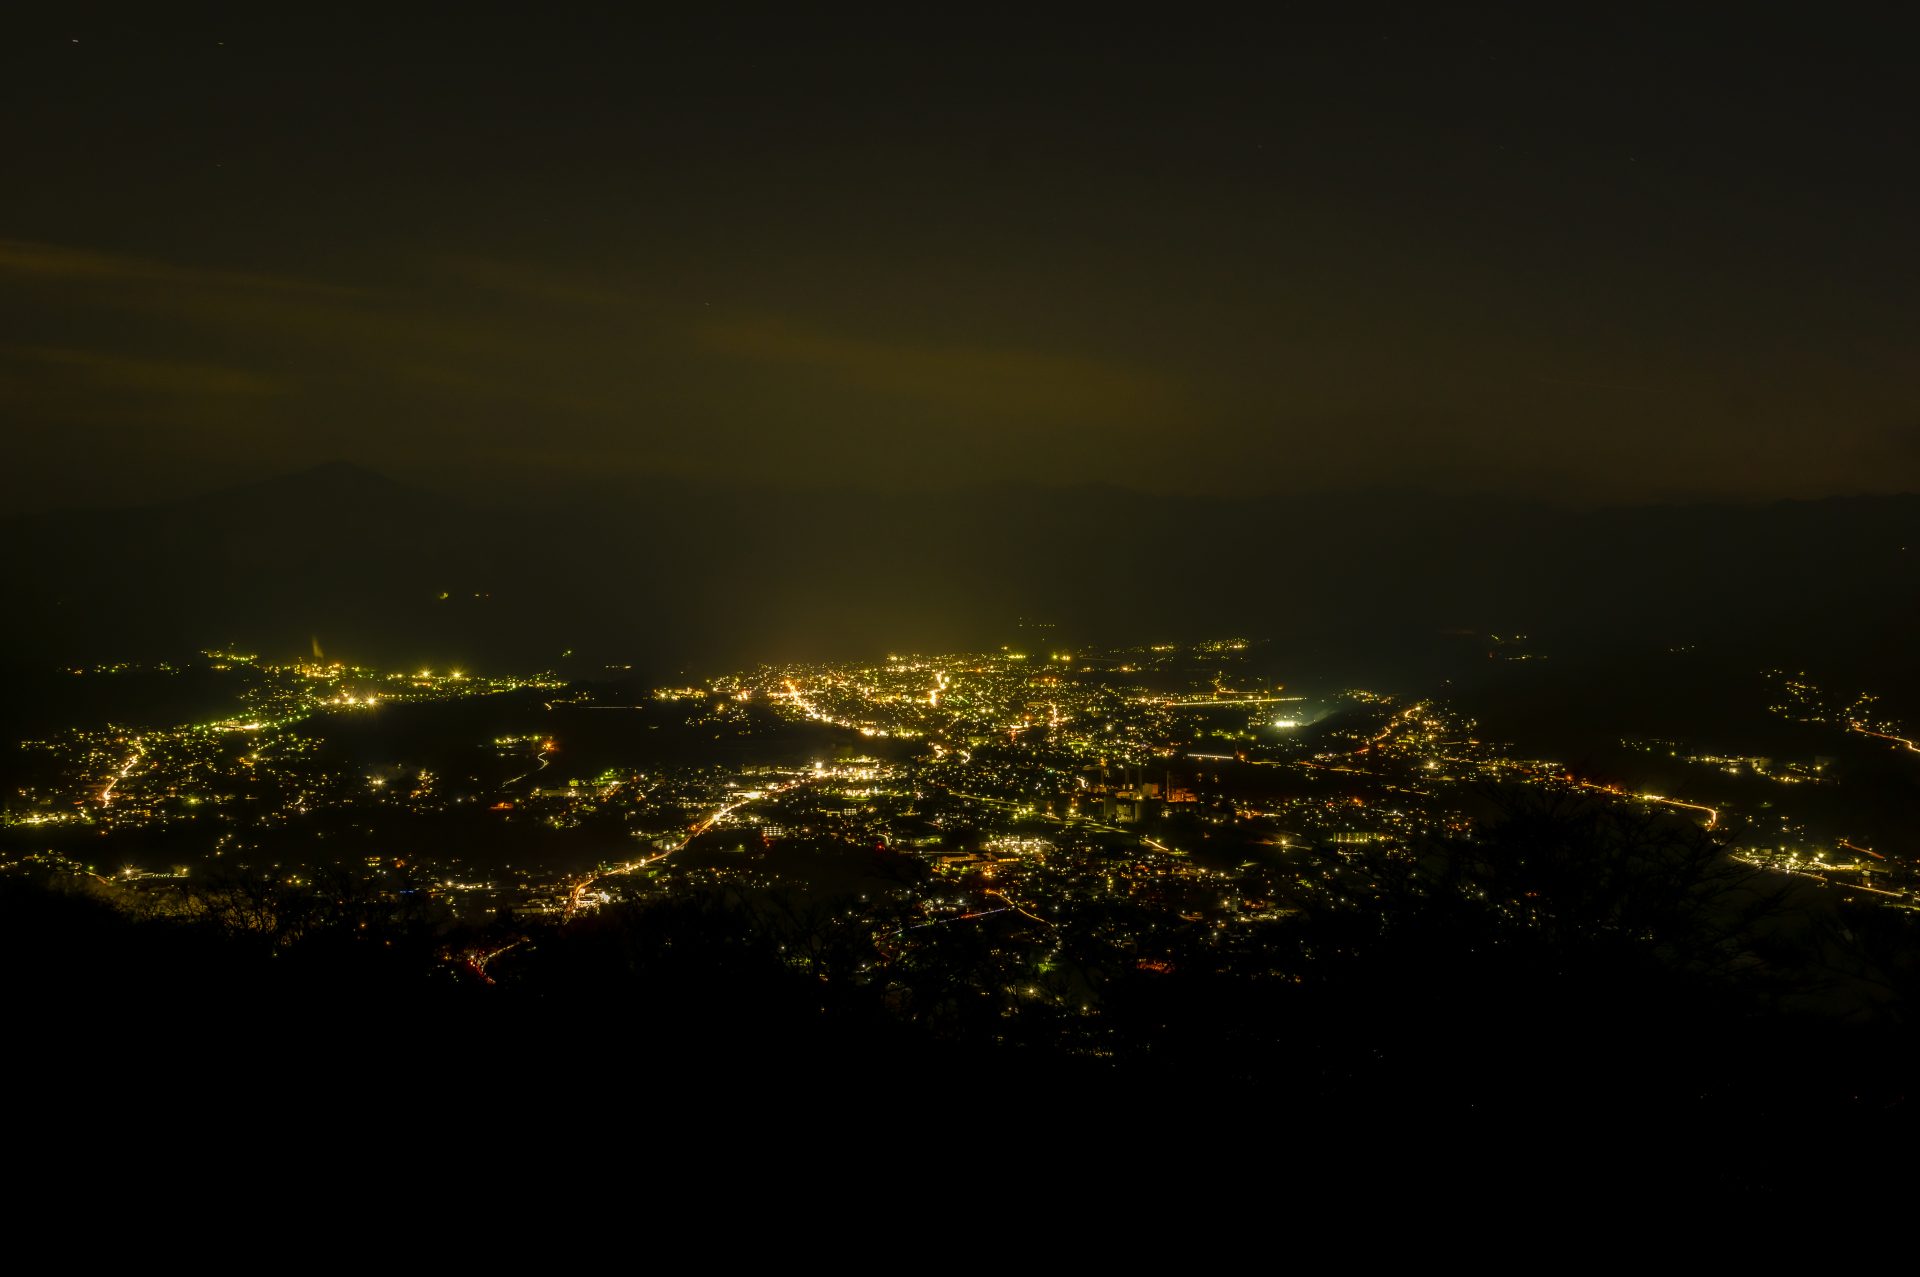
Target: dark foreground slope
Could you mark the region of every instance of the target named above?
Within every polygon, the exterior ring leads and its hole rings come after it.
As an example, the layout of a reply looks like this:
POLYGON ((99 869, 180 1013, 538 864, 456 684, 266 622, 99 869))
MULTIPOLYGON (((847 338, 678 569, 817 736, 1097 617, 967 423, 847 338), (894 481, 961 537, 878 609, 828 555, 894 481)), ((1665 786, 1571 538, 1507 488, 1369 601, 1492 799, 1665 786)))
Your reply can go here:
POLYGON ((88 880, 0 880, 0 947, 16 993, 10 1014, 37 1088, 82 1097, 150 1097, 176 1107, 287 1105, 296 1124, 322 1113, 454 1112, 507 1130, 708 1131, 751 1142, 779 1130, 818 1166, 942 1147, 971 1167, 978 1145, 1044 1147, 1055 1174, 1115 1156, 1196 1175, 1228 1155, 1259 1183, 1364 1166, 1377 1182, 1502 1193, 1600 1185, 1620 1191, 1788 1192, 1855 1148, 1895 1145, 1913 1128, 1920 938, 1908 913, 1845 910, 1729 864, 1712 842, 1592 813, 1523 811, 1485 838, 1355 867, 1345 889, 1257 933, 1198 934, 1147 966, 1104 939, 1127 931, 1092 918, 1063 935, 1061 963, 1104 973, 1097 1014, 1015 1009, 978 979, 990 969, 991 932, 966 931, 932 960, 893 966, 874 919, 717 892, 607 909, 564 926, 503 917, 461 926, 419 898, 351 899, 321 887, 210 890, 193 918, 144 916, 88 880))

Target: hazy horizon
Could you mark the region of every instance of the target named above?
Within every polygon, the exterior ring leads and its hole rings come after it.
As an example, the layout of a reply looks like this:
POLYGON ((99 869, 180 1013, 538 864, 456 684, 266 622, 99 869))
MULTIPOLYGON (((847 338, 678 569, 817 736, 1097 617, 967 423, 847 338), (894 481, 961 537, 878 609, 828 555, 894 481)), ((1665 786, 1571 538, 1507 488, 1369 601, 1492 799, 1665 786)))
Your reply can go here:
POLYGON ((583 501, 620 501, 642 496, 650 489, 769 494, 791 497, 912 499, 1003 492, 1112 495, 1156 502, 1239 504, 1294 500, 1314 504, 1366 498, 1406 499, 1439 505, 1479 503, 1498 508, 1535 509, 1570 513, 1677 507, 1748 509, 1775 505, 1920 496, 1920 485, 1850 488, 1818 492, 1591 495, 1581 499, 1568 494, 1383 481, 1339 486, 1292 488, 1280 486, 1229 491, 1166 488, 1110 479, 1041 479, 1001 476, 925 477, 916 483, 888 484, 877 480, 746 478, 704 473, 482 477, 434 466, 387 466, 375 458, 330 457, 273 468, 241 468, 184 474, 169 482, 150 474, 127 476, 117 485, 110 477, 83 490, 41 487, 0 506, 0 517, 27 517, 172 505, 318 476, 355 473, 475 509, 552 509, 583 501))

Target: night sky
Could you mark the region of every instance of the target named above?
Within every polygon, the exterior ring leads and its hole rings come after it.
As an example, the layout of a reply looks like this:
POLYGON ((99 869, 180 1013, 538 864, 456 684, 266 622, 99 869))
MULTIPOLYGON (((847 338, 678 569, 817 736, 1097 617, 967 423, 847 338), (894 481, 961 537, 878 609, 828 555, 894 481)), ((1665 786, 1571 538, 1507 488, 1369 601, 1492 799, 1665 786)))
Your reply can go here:
POLYGON ((8 509, 154 500, 342 458, 442 490, 500 496, 641 485, 652 476, 800 485, 950 485, 994 478, 1235 494, 1399 487, 1591 501, 1782 497, 1920 488, 1920 189, 1907 47, 1880 20, 1811 5, 1763 19, 1744 7, 1563 10, 1534 26, 1435 7, 1344 22, 1307 9, 1251 24, 1176 7, 1136 24, 1098 13, 1049 25, 958 10, 854 23, 737 18, 708 24, 568 21, 530 5, 510 17, 344 18, 323 7, 269 7, 239 20, 78 16, 14 27, 0 48, 0 417, 9 441, 0 494, 8 509))

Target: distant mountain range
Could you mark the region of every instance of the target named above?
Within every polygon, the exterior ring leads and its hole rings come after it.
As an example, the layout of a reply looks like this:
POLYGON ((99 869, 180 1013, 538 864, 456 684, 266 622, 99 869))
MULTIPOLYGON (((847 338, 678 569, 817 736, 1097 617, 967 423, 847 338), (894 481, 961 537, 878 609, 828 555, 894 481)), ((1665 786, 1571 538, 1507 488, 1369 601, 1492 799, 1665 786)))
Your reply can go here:
POLYGON ((1438 637, 1479 649, 1489 634, 1531 636, 1523 651, 1713 641, 1792 652, 1805 648, 1904 663, 1920 628, 1920 495, 1874 496, 1750 505, 1626 507, 1576 512, 1525 502, 1389 492, 1243 499, 1168 497, 1103 487, 1048 488, 1007 483, 937 492, 795 491, 666 482, 561 508, 493 511, 455 502, 352 465, 336 464, 182 501, 136 508, 39 514, 0 521, 11 548, 0 584, 10 602, 3 652, 14 664, 139 659, 231 642, 278 656, 320 650, 353 661, 516 667, 622 662, 706 672, 760 659, 852 657, 894 650, 1136 641, 1234 632, 1270 636, 1322 657, 1413 666, 1438 637))

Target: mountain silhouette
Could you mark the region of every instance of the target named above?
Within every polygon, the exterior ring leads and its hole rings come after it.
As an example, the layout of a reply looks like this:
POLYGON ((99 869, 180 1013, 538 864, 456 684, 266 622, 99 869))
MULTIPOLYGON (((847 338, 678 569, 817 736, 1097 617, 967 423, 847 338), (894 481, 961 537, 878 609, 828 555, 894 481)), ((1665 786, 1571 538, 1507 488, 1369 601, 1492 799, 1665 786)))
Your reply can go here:
POLYGON ((668 481, 546 508, 505 510, 471 506, 343 461, 162 505, 22 516, 0 523, 13 548, 0 582, 16 605, 4 652, 15 663, 148 658, 232 641, 279 657, 306 654, 316 636, 330 655, 380 664, 465 662, 486 667, 552 667, 570 649, 579 659, 714 670, 742 662, 997 646, 1018 639, 1018 618, 1043 619, 1061 646, 1240 632, 1274 637, 1317 659, 1412 668, 1437 635, 1479 649, 1484 634, 1526 633, 1537 647, 1733 642, 1903 652, 1914 636, 1920 581, 1920 495, 1867 496, 1749 505, 1685 505, 1569 510, 1520 501, 1397 492, 1221 499, 1156 495, 1102 486, 1056 488, 1004 483, 930 492, 791 490, 668 481))

